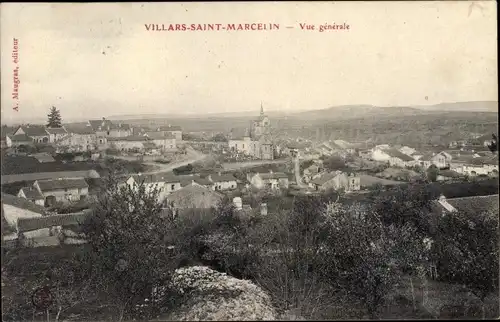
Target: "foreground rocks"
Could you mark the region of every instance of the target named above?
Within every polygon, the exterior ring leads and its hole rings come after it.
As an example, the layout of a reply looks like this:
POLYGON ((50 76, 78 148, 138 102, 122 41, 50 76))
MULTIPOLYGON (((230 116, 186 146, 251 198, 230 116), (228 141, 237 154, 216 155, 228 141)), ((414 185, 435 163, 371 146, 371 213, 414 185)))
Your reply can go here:
POLYGON ((184 294, 185 300, 180 308, 169 314, 167 320, 179 320, 183 321, 192 320, 278 320, 278 313, 271 303, 271 298, 262 289, 251 282, 246 280, 240 280, 203 266, 195 266, 177 269, 174 274, 173 279, 173 285, 180 292, 184 294))

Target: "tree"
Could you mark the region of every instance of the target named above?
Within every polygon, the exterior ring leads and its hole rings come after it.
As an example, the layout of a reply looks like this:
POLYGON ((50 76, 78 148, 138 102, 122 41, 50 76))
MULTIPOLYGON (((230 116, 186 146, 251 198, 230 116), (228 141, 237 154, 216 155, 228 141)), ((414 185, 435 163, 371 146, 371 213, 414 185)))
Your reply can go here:
POLYGON ((439 173, 439 169, 434 165, 432 165, 426 170, 427 179, 432 182, 436 182, 437 181, 437 177, 439 173))
POLYGON ((328 158, 323 162, 325 168, 331 171, 340 170, 344 169, 346 166, 344 160, 340 157, 336 156, 332 156, 328 158))
POLYGON ((58 128, 62 127, 62 121, 60 113, 60 111, 53 106, 52 107, 49 114, 48 115, 48 122, 47 127, 52 128, 58 128))
POLYGON ((128 186, 119 187, 111 177, 107 185, 106 193, 100 195, 92 214, 84 224, 84 229, 90 248, 86 255, 85 262, 98 280, 102 281, 110 295, 116 299, 120 312, 120 321, 126 314, 130 315, 137 304, 150 297, 152 291, 155 287, 167 285, 172 273, 176 268, 182 258, 179 247, 174 247, 176 239, 175 228, 172 216, 162 216, 162 205, 158 202, 159 188, 148 189, 141 183, 134 189, 128 186))
POLYGON ((489 150, 493 153, 497 152, 498 150, 497 136, 494 134, 492 134, 492 140, 490 144, 488 144, 488 146, 489 150))
POLYGON ((326 251, 325 258, 331 262, 324 270, 326 277, 337 282, 339 287, 343 289, 348 293, 361 299, 364 304, 371 319, 375 319, 379 308, 385 299, 390 293, 400 279, 402 268, 414 262, 421 257, 422 242, 416 237, 416 230, 409 224, 399 227, 393 225, 385 226, 377 213, 356 204, 345 207, 337 203, 332 203, 325 214, 328 227, 330 231, 326 244, 334 246, 326 251))
MULTIPOLYGON (((481 300, 483 312, 483 318, 485 318, 484 300, 491 293, 498 292, 499 273, 498 269, 499 263, 498 231, 499 225, 497 210, 480 213, 474 211, 449 214, 440 220, 435 238, 436 239, 435 254, 440 264, 439 271, 442 278, 461 283, 481 300)), ((471 204, 472 209, 476 208, 471 204)))

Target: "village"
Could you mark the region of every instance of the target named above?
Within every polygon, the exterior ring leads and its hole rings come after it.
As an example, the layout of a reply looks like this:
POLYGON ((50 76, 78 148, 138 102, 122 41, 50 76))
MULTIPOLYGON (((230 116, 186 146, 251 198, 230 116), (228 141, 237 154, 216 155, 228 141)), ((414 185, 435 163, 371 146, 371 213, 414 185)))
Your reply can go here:
MULTIPOLYGON (((110 171, 104 171, 112 160, 135 165, 116 175, 120 185, 135 189, 142 183, 149 189, 159 189, 159 201, 179 211, 187 209, 211 209, 225 196, 230 197, 237 210, 268 212, 267 199, 297 195, 312 195, 333 191, 358 198, 375 189, 386 189, 399 185, 437 182, 452 183, 464 183, 498 177, 498 155, 487 148, 494 142, 488 133, 472 140, 448 143, 448 148, 430 148, 424 151, 418 151, 411 147, 386 144, 371 146, 367 142, 353 143, 342 140, 316 141, 297 138, 293 139, 276 136, 270 119, 261 105, 260 113, 243 132, 242 136, 226 133, 218 140, 184 140, 186 136, 181 127, 171 124, 154 128, 134 127, 122 122, 114 122, 105 118, 89 121, 85 124, 48 126, 27 124, 18 126, 13 132, 2 136, 2 219, 6 224, 8 234, 4 234, 4 241, 38 245, 57 244, 62 241, 60 232, 78 223, 87 213, 92 202, 100 192, 98 184, 110 171), (259 194, 259 202, 255 203, 255 194, 259 194)), ((51 112, 57 122, 60 118, 59 113, 54 107, 51 112)))

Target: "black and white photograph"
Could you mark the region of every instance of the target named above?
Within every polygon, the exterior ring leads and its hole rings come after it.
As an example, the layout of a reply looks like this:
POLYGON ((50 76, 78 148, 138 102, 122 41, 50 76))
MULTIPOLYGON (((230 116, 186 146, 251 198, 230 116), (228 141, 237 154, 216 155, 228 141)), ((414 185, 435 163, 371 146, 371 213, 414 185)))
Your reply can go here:
POLYGON ((132 321, 481 320, 500 318, 498 107, 497 6, 495 1, 463 1, 309 1, 5 3, 0 4, 1 102, 1 266, 2 321, 132 321))

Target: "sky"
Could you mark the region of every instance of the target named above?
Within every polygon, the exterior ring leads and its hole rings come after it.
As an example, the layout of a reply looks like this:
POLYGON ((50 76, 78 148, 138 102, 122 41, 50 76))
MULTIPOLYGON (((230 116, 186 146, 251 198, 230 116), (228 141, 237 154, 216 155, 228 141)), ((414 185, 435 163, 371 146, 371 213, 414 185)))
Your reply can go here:
POLYGON ((445 102, 498 100, 497 85, 497 56, 496 7, 494 1, 455 1, 419 2, 366 2, 158 3, 1 4, 1 123, 23 122, 46 117, 51 106, 57 106, 64 120, 83 120, 113 115, 148 114, 197 114, 259 110, 261 102, 267 110, 286 111, 321 109, 337 105, 366 104, 385 106, 405 106, 435 104, 445 102), (249 23, 279 24, 279 30, 254 31, 146 31, 146 24, 188 24, 244 24, 249 23), (349 24, 349 29, 318 32, 319 24, 349 24), (12 99, 15 67, 19 73, 19 99, 12 99), (18 63, 12 60, 13 38, 18 39, 18 63), (315 30, 300 30, 301 23, 315 25, 315 30))

